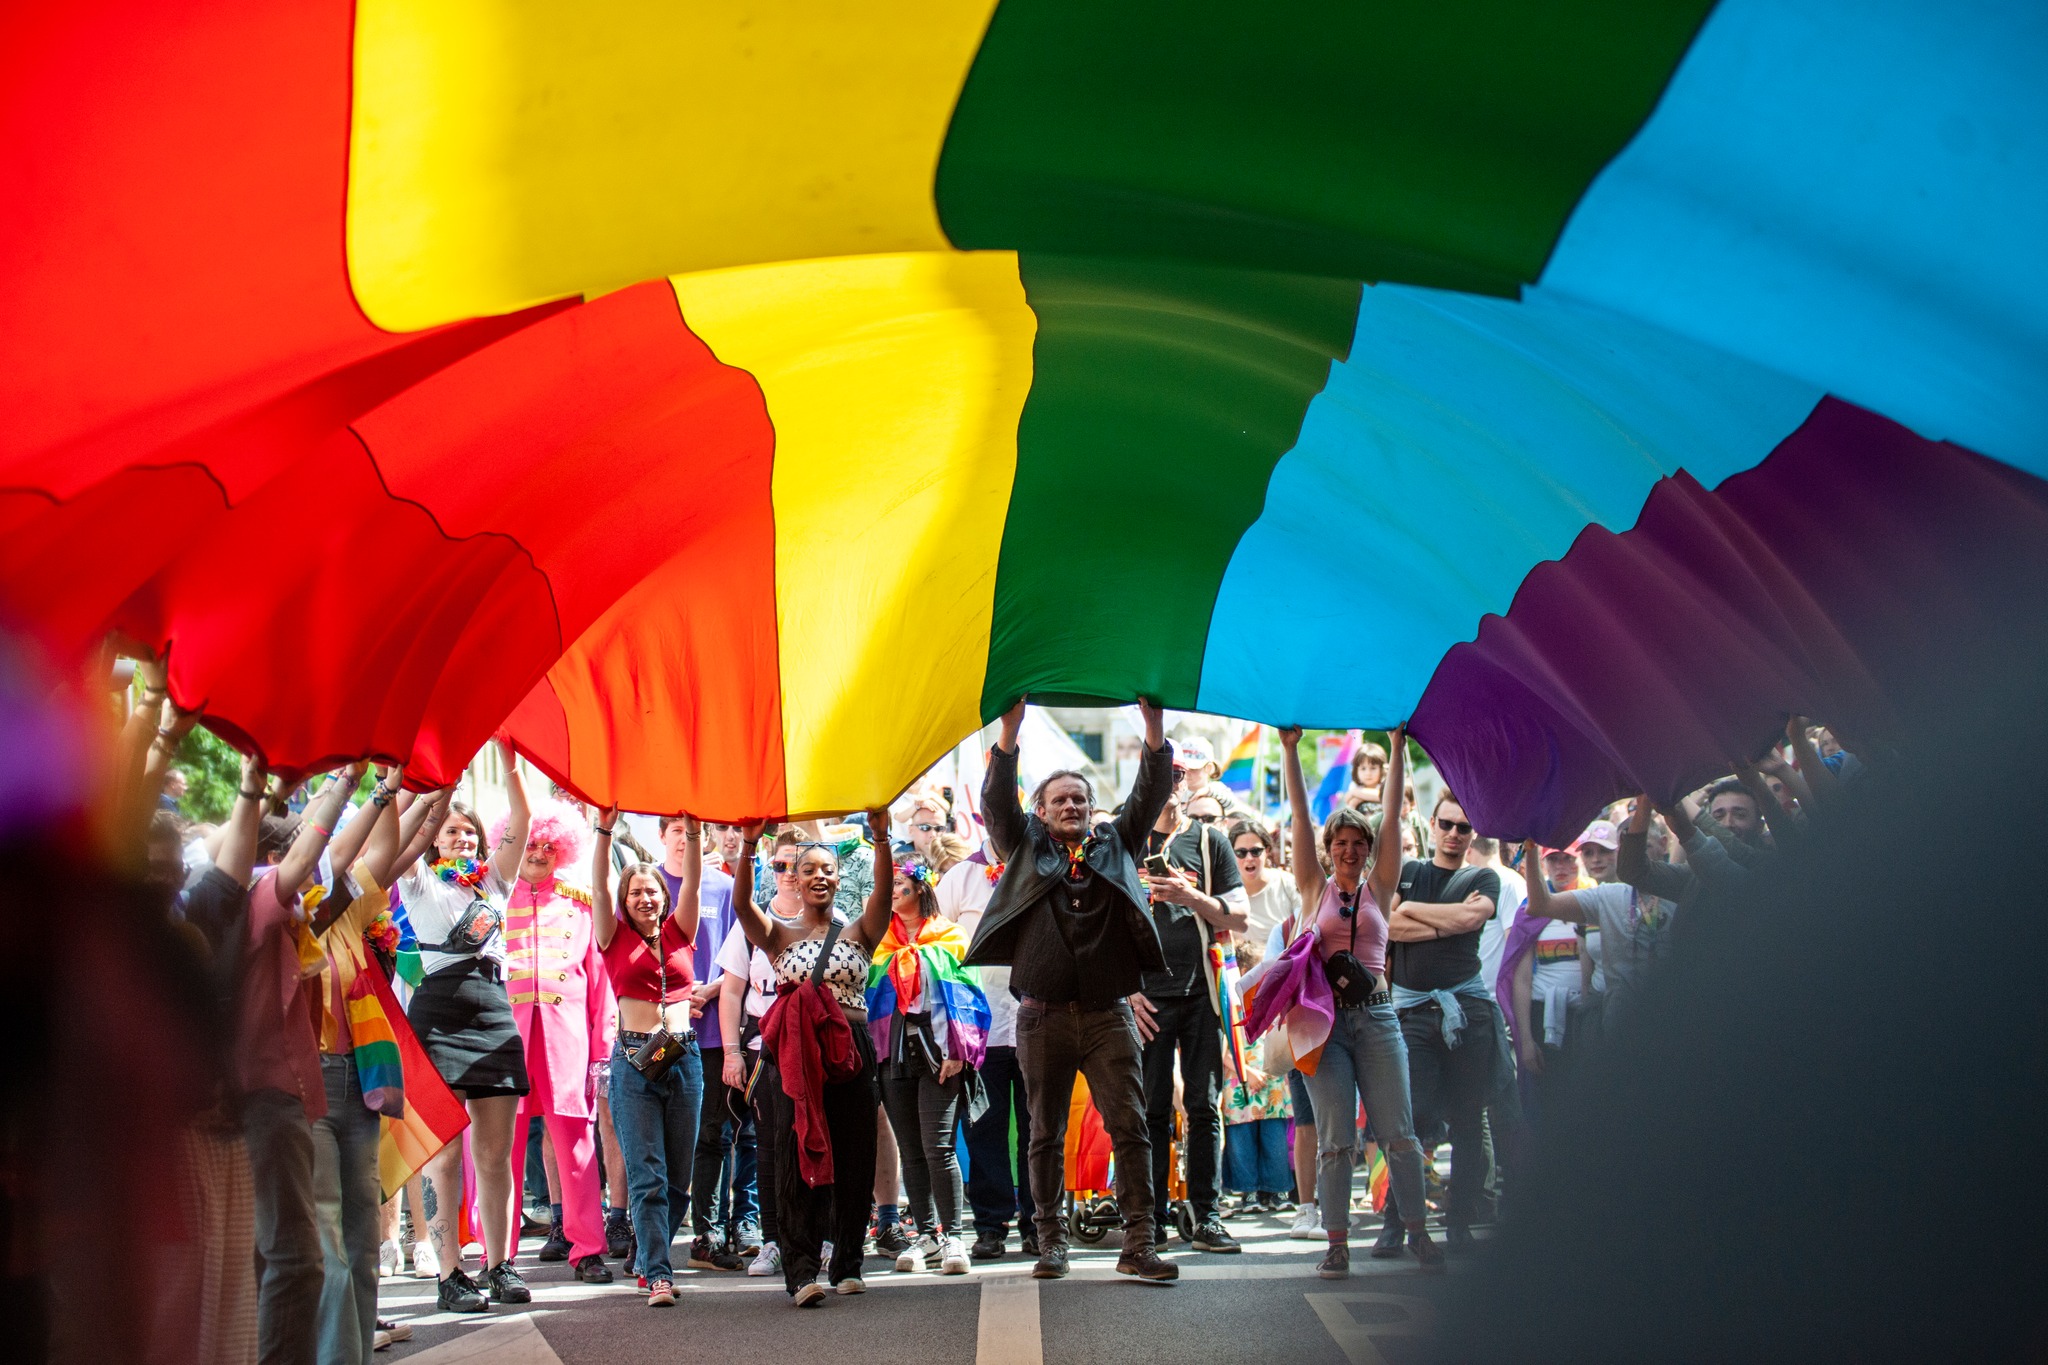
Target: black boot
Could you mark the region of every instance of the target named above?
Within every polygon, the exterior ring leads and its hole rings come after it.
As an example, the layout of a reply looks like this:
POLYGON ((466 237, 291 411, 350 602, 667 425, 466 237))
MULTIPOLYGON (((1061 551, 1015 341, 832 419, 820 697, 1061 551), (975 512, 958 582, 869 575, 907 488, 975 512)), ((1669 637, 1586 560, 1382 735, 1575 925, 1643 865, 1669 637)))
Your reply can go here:
POLYGON ((635 1250, 635 1240, 629 1217, 624 1209, 614 1208, 609 1211, 606 1221, 606 1256, 612 1259, 631 1259, 635 1250))
POLYGON ((571 1245, 565 1235, 561 1205, 551 1206, 548 1236, 536 1254, 536 1259, 542 1262, 560 1262, 567 1259, 571 1245))

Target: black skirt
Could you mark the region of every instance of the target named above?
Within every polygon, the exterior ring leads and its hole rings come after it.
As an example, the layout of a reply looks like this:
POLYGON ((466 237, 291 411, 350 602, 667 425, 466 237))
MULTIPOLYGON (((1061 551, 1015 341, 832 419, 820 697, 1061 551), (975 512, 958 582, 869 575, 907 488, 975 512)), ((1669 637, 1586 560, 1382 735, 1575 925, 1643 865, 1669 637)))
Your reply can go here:
POLYGON ((497 963, 474 960, 429 974, 414 991, 407 1014, 426 1054, 444 1080, 455 1092, 469 1098, 527 1094, 530 1086, 523 1045, 497 963))

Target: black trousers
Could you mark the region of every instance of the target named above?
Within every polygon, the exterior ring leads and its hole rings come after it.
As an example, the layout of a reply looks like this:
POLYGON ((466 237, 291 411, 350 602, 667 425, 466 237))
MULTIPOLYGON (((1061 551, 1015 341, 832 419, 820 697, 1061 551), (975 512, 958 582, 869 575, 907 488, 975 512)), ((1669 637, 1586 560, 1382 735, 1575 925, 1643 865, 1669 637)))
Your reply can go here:
POLYGON ((1115 1196, 1124 1224, 1124 1251, 1135 1253, 1153 1245, 1154 1201, 1148 1175, 1153 1164, 1144 1116, 1140 1044, 1129 1004, 1121 1002, 1109 1009, 1089 1010, 1059 1006, 1042 1007, 1027 1002, 1019 1005, 1017 1057, 1032 1111, 1037 1117, 1028 1151, 1031 1188, 1041 1248, 1066 1245, 1064 1143, 1076 1075, 1084 1076, 1113 1148, 1115 1196))
POLYGON ((756 1129, 753 1118, 739 1091, 724 1084, 723 1075, 724 1048, 703 1048, 704 1087, 692 1176, 692 1234, 703 1237, 713 1231, 712 1222, 721 1221, 720 1233, 728 1234, 755 1217, 754 1199, 757 1159, 756 1129), (728 1154, 733 1156, 731 1197, 727 1216, 718 1220, 720 1184, 725 1172, 728 1154))
POLYGON ((964 1113, 966 1094, 965 1072, 944 1083, 923 1067, 886 1069, 881 1081, 882 1102, 898 1146, 910 1217, 919 1233, 958 1235, 961 1229, 960 1209, 965 1202, 955 1143, 960 1118, 964 1113))
POLYGON ((1154 1199, 1163 1221, 1168 1206, 1174 1102, 1173 1067, 1178 1053, 1183 1107, 1187 1117, 1184 1165, 1189 1200, 1198 1225, 1215 1219, 1223 1144, 1220 1104, 1224 1075, 1220 1021, 1214 1008, 1205 996, 1194 996, 1155 1000, 1157 1032, 1142 1052, 1147 1124, 1150 1137, 1154 1199))
POLYGON ((1013 1218, 1022 1232, 1034 1219, 1034 1203, 1030 1183, 1028 1157, 1032 1132, 1031 1115, 1015 1046, 988 1046, 980 1074, 989 1105, 980 1118, 969 1123, 967 1136, 969 1163, 966 1191, 978 1237, 1003 1238, 1013 1218), (1013 1109, 1016 1117, 1016 1143, 1014 1155, 1010 1149, 1010 1126, 1013 1109))
POLYGON ((756 1091, 766 1097, 774 1150, 775 1212, 787 1290, 791 1295, 816 1278, 821 1266, 822 1243, 829 1240, 835 1245, 828 1278, 833 1285, 861 1273, 865 1235, 872 1208, 877 1151, 878 1088, 871 1040, 864 1024, 854 1026, 854 1040, 863 1057, 863 1068, 853 1079, 823 1086, 822 1105, 833 1154, 834 1182, 814 1188, 805 1183, 799 1164, 794 1105, 782 1088, 780 1072, 770 1064, 756 1091))
POLYGON ((1401 1026, 1409 1058, 1411 1098, 1415 1129, 1427 1152, 1439 1124, 1447 1124, 1453 1153, 1447 1224, 1469 1227, 1476 1219, 1487 1167, 1482 1112, 1493 1091, 1499 1011, 1476 1001, 1462 1001, 1465 1023, 1457 1048, 1448 1047, 1443 1040, 1441 1011, 1432 1003, 1400 1011, 1401 1026))
MULTIPOLYGON (((750 1105, 756 1135, 757 1194, 761 1231, 764 1242, 775 1242, 780 1247, 776 1203, 777 1167, 771 1107, 766 1096, 775 1081, 772 1067, 764 1065, 750 1105)), ((749 1075, 762 1053, 750 1048, 745 1055, 744 1071, 749 1075)))

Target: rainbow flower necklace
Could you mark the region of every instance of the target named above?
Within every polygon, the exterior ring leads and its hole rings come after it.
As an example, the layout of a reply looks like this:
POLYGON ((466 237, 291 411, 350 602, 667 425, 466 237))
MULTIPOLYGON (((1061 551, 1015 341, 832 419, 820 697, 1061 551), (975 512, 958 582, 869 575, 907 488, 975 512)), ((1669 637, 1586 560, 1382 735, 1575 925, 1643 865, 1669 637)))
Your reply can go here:
POLYGON ((485 875, 485 866, 474 858, 436 860, 429 869, 447 884, 474 890, 482 885, 485 875))

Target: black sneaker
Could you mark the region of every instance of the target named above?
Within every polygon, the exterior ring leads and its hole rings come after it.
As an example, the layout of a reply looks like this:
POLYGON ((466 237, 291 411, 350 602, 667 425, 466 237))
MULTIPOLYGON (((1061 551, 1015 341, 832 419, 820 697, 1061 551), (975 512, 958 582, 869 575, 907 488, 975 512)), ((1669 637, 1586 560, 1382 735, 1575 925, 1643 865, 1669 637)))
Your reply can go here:
POLYGON ((607 1215, 605 1228, 606 1244, 605 1256, 612 1259, 631 1259, 635 1249, 635 1240, 629 1217, 623 1209, 611 1209, 607 1215))
POLYGON ((689 1268, 731 1271, 742 1270, 744 1265, 742 1259, 726 1248, 722 1241, 714 1241, 707 1234, 693 1239, 687 1263, 689 1268))
POLYGON ((1039 1253, 1040 1247, 1038 1234, 1034 1224, 1027 1224, 1020 1234, 1020 1243, 1022 1255, 1036 1257, 1039 1253))
POLYGON ((1446 1248, 1450 1253, 1460 1255, 1470 1254, 1475 1248, 1477 1242, 1468 1226, 1453 1224, 1446 1228, 1446 1248))
POLYGON ((603 1257, 594 1253, 580 1258, 574 1265, 574 1279, 584 1282, 595 1284, 611 1284, 615 1278, 612 1273, 604 1264, 603 1257))
POLYGON ((508 1259, 489 1269, 485 1276, 491 1298, 495 1302, 503 1304, 526 1304, 532 1301, 531 1291, 508 1259))
POLYGON ((489 1301, 462 1269, 458 1268, 439 1281, 437 1295, 437 1311, 460 1313, 480 1313, 489 1311, 489 1301))
POLYGON ((1222 1228, 1221 1224, 1212 1218, 1195 1229, 1191 1242, 1194 1249, 1203 1252, 1229 1254, 1241 1252, 1241 1243, 1222 1228))
POLYGON ((972 1245, 969 1252, 970 1259, 978 1262, 1002 1259, 1006 1251, 1006 1238, 1002 1233, 980 1235, 972 1245))
POLYGON ((1148 1247, 1136 1253, 1127 1251, 1120 1255, 1115 1267, 1116 1273, 1135 1276, 1146 1281, 1161 1282, 1175 1281, 1178 1277, 1178 1267, 1174 1263, 1161 1259, 1154 1247, 1148 1247))
POLYGON ((1350 1273, 1349 1249, 1347 1244, 1339 1242, 1329 1244, 1326 1256, 1317 1267, 1318 1277, 1326 1279, 1338 1279, 1347 1278, 1350 1273))
POLYGON ((558 1218, 552 1218, 548 1226, 548 1237, 536 1253, 536 1260, 543 1262, 561 1262, 567 1259, 572 1246, 564 1233, 563 1221, 558 1218))
POLYGON ((899 1256, 912 1245, 912 1238, 904 1232, 901 1224, 897 1223, 878 1231, 874 1239, 877 1254, 893 1258, 899 1256))
POLYGON ((1064 1278, 1068 1272, 1068 1247, 1063 1244, 1053 1244, 1044 1248, 1031 1272, 1033 1279, 1053 1279, 1064 1278))
POLYGON ((1382 1260, 1399 1258, 1404 1254, 1406 1238, 1403 1227, 1397 1219, 1389 1217, 1384 1222, 1370 1253, 1372 1258, 1382 1260))
POLYGON ((1447 1269, 1444 1250, 1430 1238, 1426 1228, 1410 1234, 1409 1244, 1425 1272, 1442 1273, 1447 1269))

